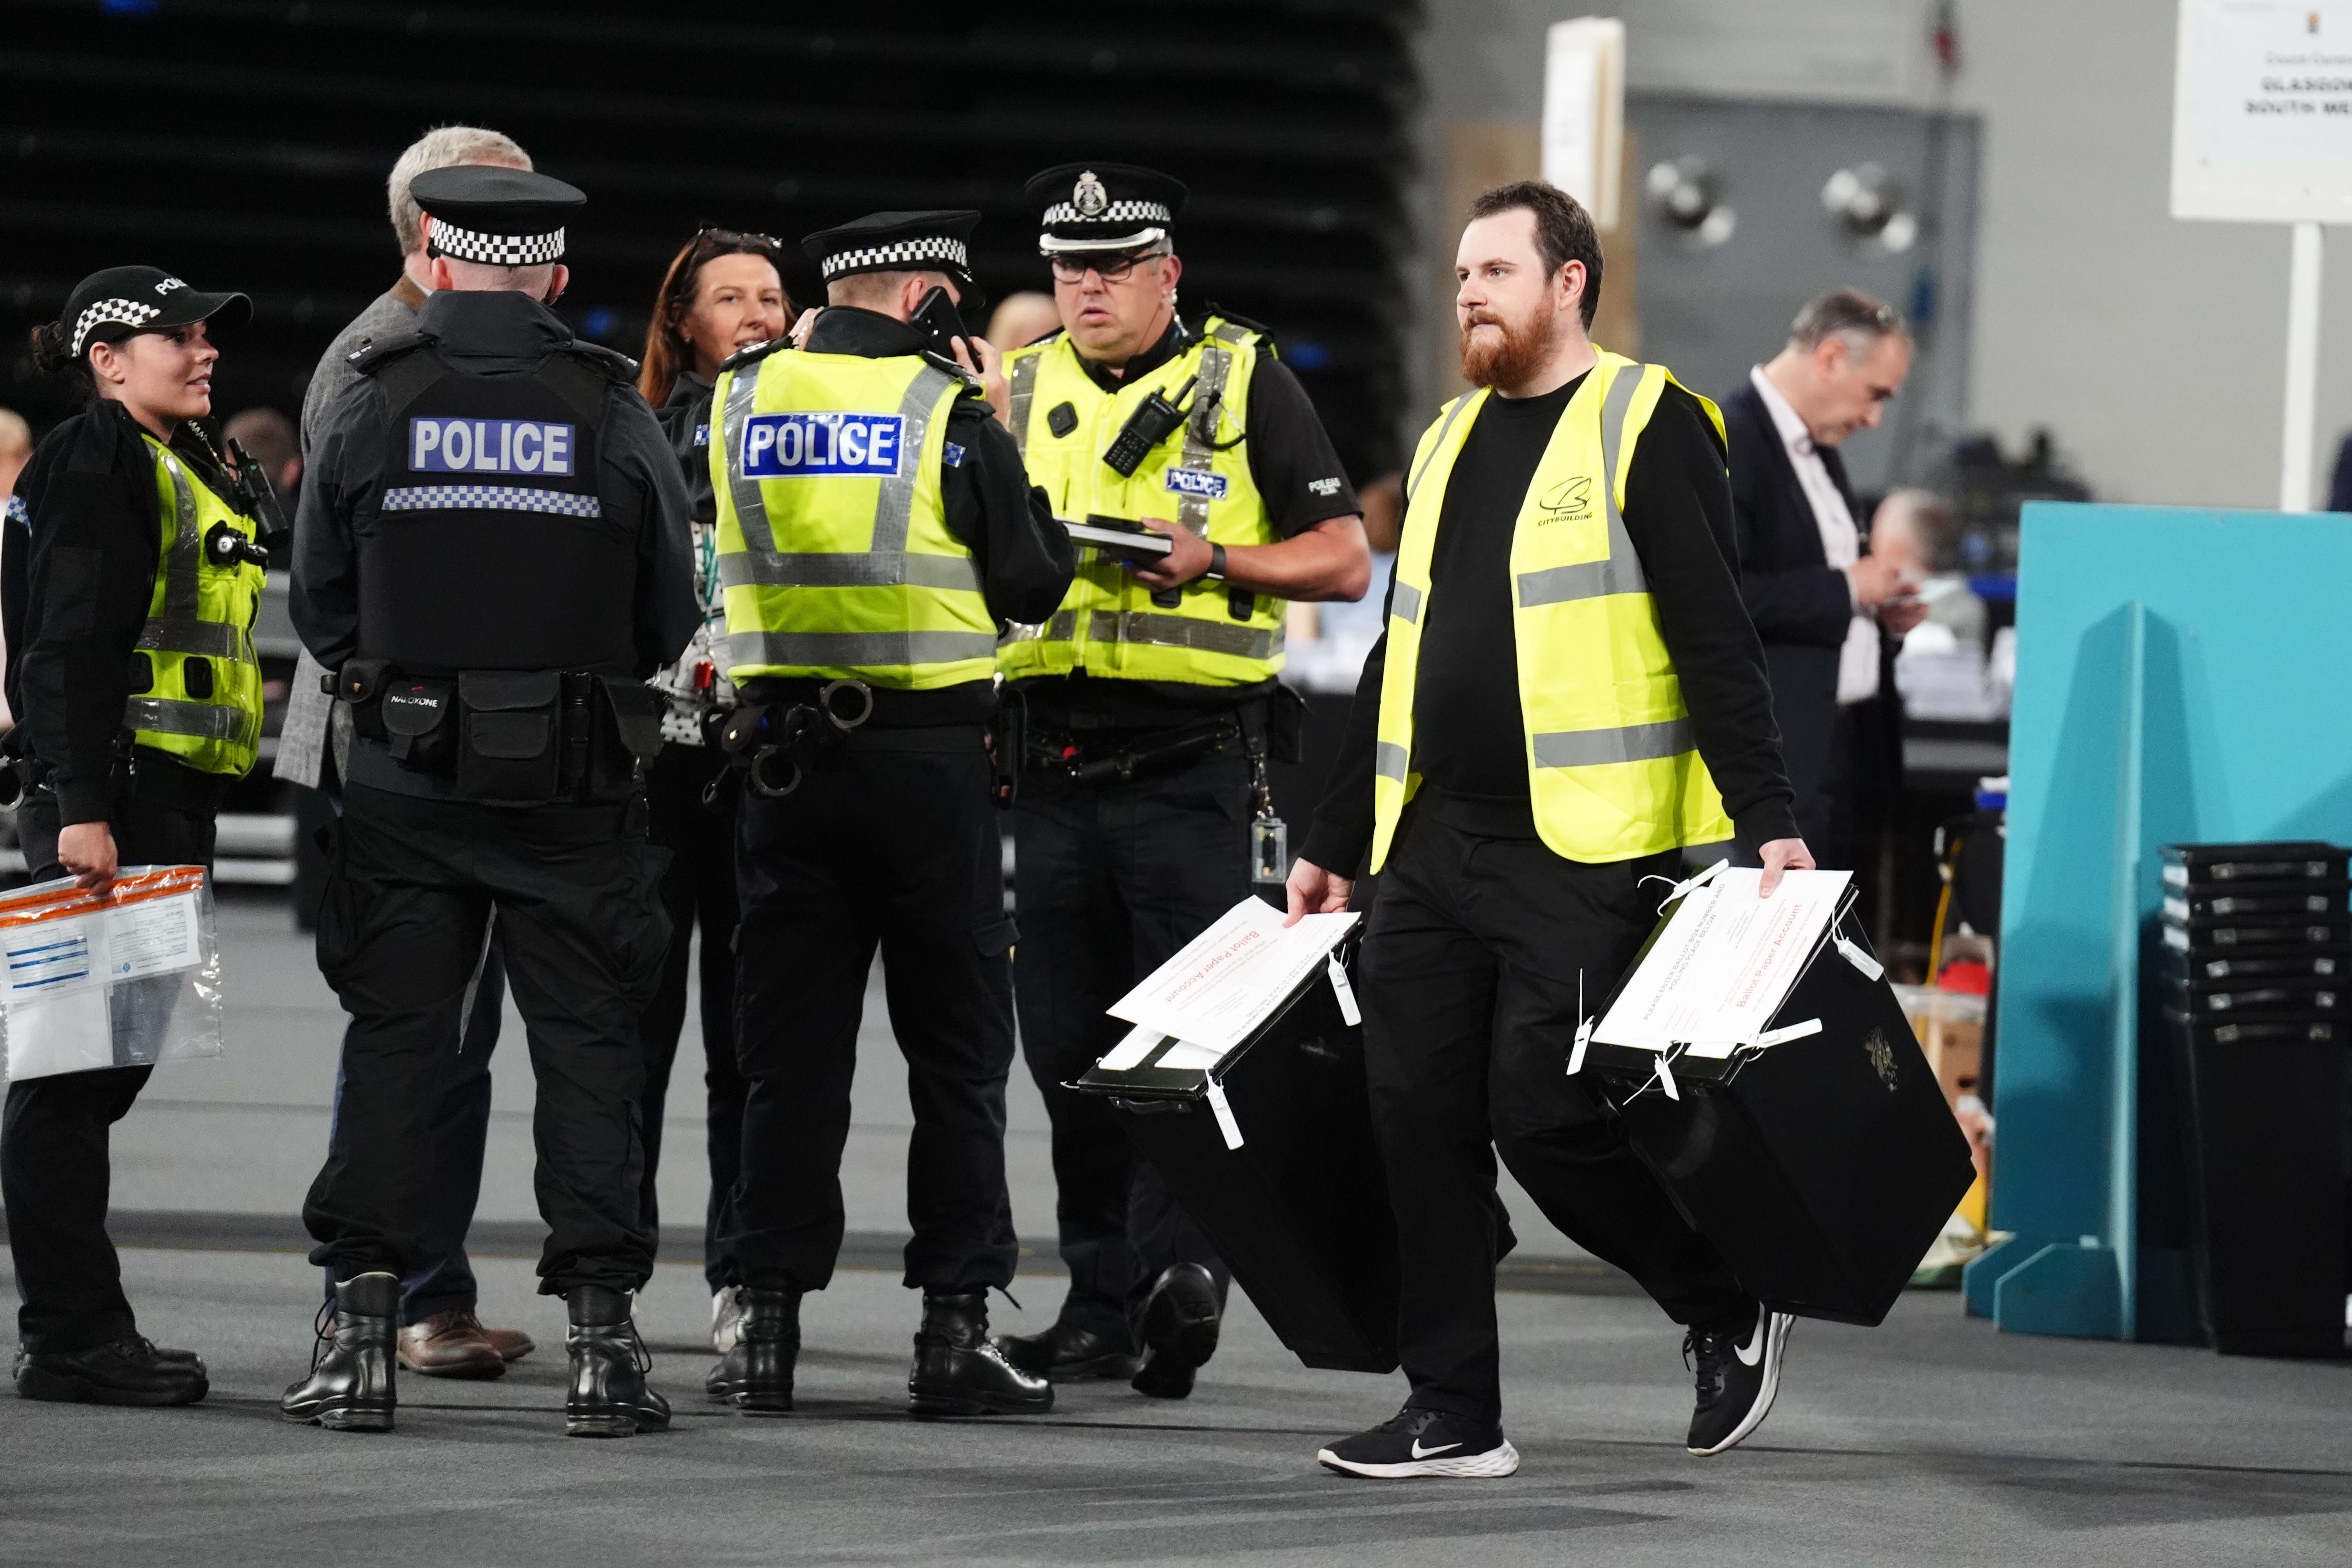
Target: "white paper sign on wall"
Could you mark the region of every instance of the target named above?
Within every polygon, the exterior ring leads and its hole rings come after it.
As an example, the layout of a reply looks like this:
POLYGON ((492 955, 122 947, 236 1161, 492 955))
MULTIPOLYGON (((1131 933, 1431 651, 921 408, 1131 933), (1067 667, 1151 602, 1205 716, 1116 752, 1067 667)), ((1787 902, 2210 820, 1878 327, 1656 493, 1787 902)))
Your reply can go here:
POLYGON ((2352 0, 2180 0, 2175 104, 2171 208, 2174 217, 2270 222, 2352 223, 2352 0))
POLYGON ((1603 231, 1618 226, 1622 183, 1625 31, 1622 20, 1585 17, 1553 25, 1548 31, 1542 131, 1542 176, 1582 203, 1603 231))

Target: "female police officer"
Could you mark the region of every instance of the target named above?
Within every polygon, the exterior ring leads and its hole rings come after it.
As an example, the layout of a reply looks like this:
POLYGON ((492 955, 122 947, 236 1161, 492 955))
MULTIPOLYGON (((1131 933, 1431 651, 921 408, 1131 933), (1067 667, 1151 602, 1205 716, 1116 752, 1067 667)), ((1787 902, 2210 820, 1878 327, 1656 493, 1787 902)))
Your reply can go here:
MULTIPOLYGON (((35 880, 70 875, 85 887, 105 887, 121 864, 209 864, 221 794, 256 761, 262 721, 261 678, 249 635, 264 578, 255 524, 212 432, 203 427, 217 353, 206 323, 250 314, 245 295, 201 293, 157 268, 124 266, 93 274, 74 289, 60 318, 35 334, 44 368, 71 368, 96 391, 93 405, 61 424, 39 446, 20 485, 30 525, 9 547, 28 552, 5 573, 6 700, 19 718, 19 770, 34 782, 18 812, 19 837, 35 880)), ((125 1405, 192 1404, 208 1391, 205 1365, 191 1352, 160 1350, 138 1333, 106 1227, 109 1127, 128 1111, 151 1069, 141 1065, 13 1081, 0 1130, 0 1179, 22 1307, 16 1385, 25 1398, 125 1405)))

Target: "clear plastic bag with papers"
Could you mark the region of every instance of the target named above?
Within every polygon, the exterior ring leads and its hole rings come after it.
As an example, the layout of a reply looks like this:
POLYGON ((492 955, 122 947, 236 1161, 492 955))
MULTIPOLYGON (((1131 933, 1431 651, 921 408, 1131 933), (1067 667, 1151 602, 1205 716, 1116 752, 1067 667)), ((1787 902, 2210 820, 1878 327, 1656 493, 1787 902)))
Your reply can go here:
POLYGON ((8 1077, 16 1079, 221 1054, 223 1030, 222 969, 211 887, 200 866, 127 867, 105 892, 79 889, 68 878, 0 894, 0 941, 7 963, 5 1022, 8 1077))

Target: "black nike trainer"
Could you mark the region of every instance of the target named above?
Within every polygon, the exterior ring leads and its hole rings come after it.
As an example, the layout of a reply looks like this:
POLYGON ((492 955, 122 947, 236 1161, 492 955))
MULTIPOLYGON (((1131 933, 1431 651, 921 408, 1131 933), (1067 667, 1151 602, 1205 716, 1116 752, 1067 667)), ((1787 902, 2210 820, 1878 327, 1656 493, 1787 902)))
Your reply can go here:
POLYGON ((1793 1316, 1758 1306, 1754 1320, 1743 1329, 1691 1329, 1685 1341, 1685 1363, 1696 1365, 1696 1404, 1687 1440, 1688 1452, 1700 1458, 1718 1454, 1738 1444, 1762 1424, 1775 1399, 1793 1316))
POLYGON ((1520 1458, 1496 1423, 1481 1423, 1448 1413, 1407 1406, 1388 1421, 1360 1435, 1336 1441, 1318 1453, 1318 1462, 1338 1472, 1372 1479, 1452 1478, 1502 1478, 1516 1472, 1520 1458))

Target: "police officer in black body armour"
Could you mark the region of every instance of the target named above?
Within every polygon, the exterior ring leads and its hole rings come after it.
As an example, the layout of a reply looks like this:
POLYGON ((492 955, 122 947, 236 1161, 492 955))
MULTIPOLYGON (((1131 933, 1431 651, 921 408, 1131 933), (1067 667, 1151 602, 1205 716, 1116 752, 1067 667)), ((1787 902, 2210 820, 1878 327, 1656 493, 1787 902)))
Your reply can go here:
POLYGON ((320 966, 351 1016, 341 1115, 330 1154, 304 1205, 317 1262, 338 1280, 332 1330, 280 1405, 287 1418, 347 1431, 392 1427, 398 1281, 415 1260, 426 1203, 425 1104, 494 910, 537 1077, 538 1194, 551 1234, 541 1258, 542 1292, 565 1297, 571 1322, 567 1430, 573 1436, 626 1436, 667 1426, 668 1405, 646 1385, 629 1300, 649 1273, 654 1238, 640 1218, 639 1013, 656 984, 668 934, 646 828, 640 763, 657 748, 660 698, 643 678, 677 654, 699 622, 679 468, 622 356, 578 341, 547 306, 565 287, 564 227, 586 199, 563 182, 509 168, 451 167, 417 177, 436 285, 412 334, 362 351, 360 381, 332 405, 317 433, 297 529, 292 619, 356 723, 346 799, 318 934, 320 966))

